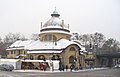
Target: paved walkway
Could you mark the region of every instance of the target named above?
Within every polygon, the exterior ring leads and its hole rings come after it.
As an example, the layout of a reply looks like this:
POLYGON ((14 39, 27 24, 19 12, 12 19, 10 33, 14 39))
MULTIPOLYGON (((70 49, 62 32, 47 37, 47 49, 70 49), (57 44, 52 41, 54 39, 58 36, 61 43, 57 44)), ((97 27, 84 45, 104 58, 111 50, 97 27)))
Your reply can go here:
MULTIPOLYGON (((62 71, 56 70, 52 71, 48 71, 36 70, 14 70, 11 72, 51 72, 49 73, 57 72, 71 72, 69 68, 67 71, 66 70, 62 71)), ((89 71, 93 71, 106 69, 108 68, 93 68, 95 69, 91 68, 93 69, 88 69, 76 70, 78 71, 73 70, 72 72, 76 72, 89 71)))

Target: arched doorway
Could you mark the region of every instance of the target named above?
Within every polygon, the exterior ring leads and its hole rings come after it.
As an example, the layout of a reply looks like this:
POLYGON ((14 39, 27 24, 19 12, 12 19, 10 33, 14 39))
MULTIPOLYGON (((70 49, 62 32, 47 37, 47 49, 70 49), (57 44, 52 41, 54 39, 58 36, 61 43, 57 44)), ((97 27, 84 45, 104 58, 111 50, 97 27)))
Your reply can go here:
POLYGON ((69 63, 72 64, 74 63, 74 56, 70 56, 69 59, 69 63))

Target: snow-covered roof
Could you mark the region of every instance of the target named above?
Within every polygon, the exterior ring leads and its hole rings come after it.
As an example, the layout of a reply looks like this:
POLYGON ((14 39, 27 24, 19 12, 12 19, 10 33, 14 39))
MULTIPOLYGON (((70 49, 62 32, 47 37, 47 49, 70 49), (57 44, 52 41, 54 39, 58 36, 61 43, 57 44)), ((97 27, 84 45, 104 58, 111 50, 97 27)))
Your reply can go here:
POLYGON ((28 54, 35 53, 61 53, 62 51, 63 50, 57 51, 37 51, 33 50, 35 51, 27 51, 28 54))
POLYGON ((34 42, 34 40, 27 40, 25 41, 19 40, 15 42, 6 49, 9 50, 13 50, 20 49, 24 49, 25 46, 29 45, 29 44, 34 42))
POLYGON ((19 40, 17 41, 10 46, 8 47, 17 47, 26 46, 35 41, 33 40, 27 40, 25 41, 19 40))
POLYGON ((59 61, 57 60, 45 60, 47 61, 41 60, 20 60, 23 62, 45 62, 52 63, 50 62, 59 63, 59 61))
POLYGON ((0 59, 1 62, 17 62, 21 60, 18 59, 0 59))
POLYGON ((55 42, 42 42, 39 40, 35 41, 35 42, 30 44, 25 47, 25 49, 29 50, 33 50, 46 49, 63 49, 72 44, 76 44, 79 45, 76 43, 65 39, 61 39, 57 41, 56 40, 56 44, 55 46, 55 42))
POLYGON ((43 27, 50 26, 50 25, 54 26, 58 26, 61 27, 62 23, 62 22, 59 17, 53 17, 47 21, 44 25, 43 27))
MULTIPOLYGON (((63 28, 64 27, 65 29, 65 25, 63 20, 60 20, 59 16, 61 15, 57 13, 59 12, 55 11, 54 10, 53 14, 50 15, 52 16, 51 19, 48 20, 43 26, 43 28, 50 27, 48 26, 53 27, 51 26, 56 27, 63 28)), ((67 29, 68 29, 68 28, 67 27, 67 29)))
POLYGON ((63 51, 61 50, 69 46, 70 45, 74 44, 78 45, 81 49, 82 50, 84 51, 86 49, 79 44, 73 41, 70 41, 66 39, 61 39, 55 42, 49 42, 37 40, 37 41, 32 40, 22 41, 18 40, 20 41, 17 41, 7 48, 7 50, 16 50, 23 49, 27 51, 27 53, 60 53, 63 51))

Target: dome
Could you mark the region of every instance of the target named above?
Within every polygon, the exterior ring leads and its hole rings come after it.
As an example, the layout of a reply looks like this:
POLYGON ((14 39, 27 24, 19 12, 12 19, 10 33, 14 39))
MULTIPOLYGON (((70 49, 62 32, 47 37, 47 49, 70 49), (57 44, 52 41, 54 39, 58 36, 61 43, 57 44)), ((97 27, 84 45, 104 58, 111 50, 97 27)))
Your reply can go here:
POLYGON ((51 13, 51 18, 42 26, 41 27, 40 33, 41 31, 41 33, 48 32, 48 31, 55 32, 56 30, 57 34, 59 32, 64 33, 62 32, 67 32, 64 34, 68 34, 70 31, 69 30, 69 26, 67 26, 64 24, 64 20, 60 20, 59 16, 61 15, 55 10, 56 11, 53 11, 52 15, 51 13))
POLYGON ((51 19, 48 20, 43 26, 43 27, 52 26, 57 26, 62 27, 62 22, 59 17, 61 15, 59 14, 58 13, 56 10, 54 11, 53 12, 51 15, 52 16, 51 19))
POLYGON ((43 26, 43 27, 52 26, 58 26, 62 27, 62 22, 59 18, 55 17, 53 17, 47 21, 43 26))

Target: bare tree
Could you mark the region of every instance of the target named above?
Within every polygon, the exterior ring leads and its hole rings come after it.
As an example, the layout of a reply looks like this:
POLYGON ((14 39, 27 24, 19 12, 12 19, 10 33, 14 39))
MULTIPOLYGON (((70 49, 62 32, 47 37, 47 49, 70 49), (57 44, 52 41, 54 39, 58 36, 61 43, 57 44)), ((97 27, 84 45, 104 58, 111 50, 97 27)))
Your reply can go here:
POLYGON ((4 55, 4 58, 7 54, 6 48, 13 43, 18 40, 26 40, 25 36, 19 33, 9 33, 5 36, 4 40, 3 38, 2 40, 0 36, 0 55, 1 53, 3 57, 4 55))
POLYGON ((120 51, 120 46, 119 48, 120 43, 114 39, 112 38, 111 38, 107 40, 102 47, 102 51, 107 52, 116 52, 120 51))
POLYGON ((31 40, 38 40, 39 38, 39 34, 32 34, 30 37, 31 40))
POLYGON ((6 46, 7 47, 13 43, 18 40, 26 40, 25 36, 19 33, 8 33, 3 40, 4 40, 4 43, 6 46))
POLYGON ((90 39, 89 34, 83 34, 85 35, 80 35, 79 38, 80 41, 86 45, 90 43, 90 39))
POLYGON ((2 39, 1 38, 0 36, 0 52, 3 51, 4 48, 2 39))
POLYGON ((105 36, 101 33, 96 32, 96 33, 90 35, 90 39, 92 40, 90 40, 93 45, 97 45, 100 49, 106 40, 105 36))

